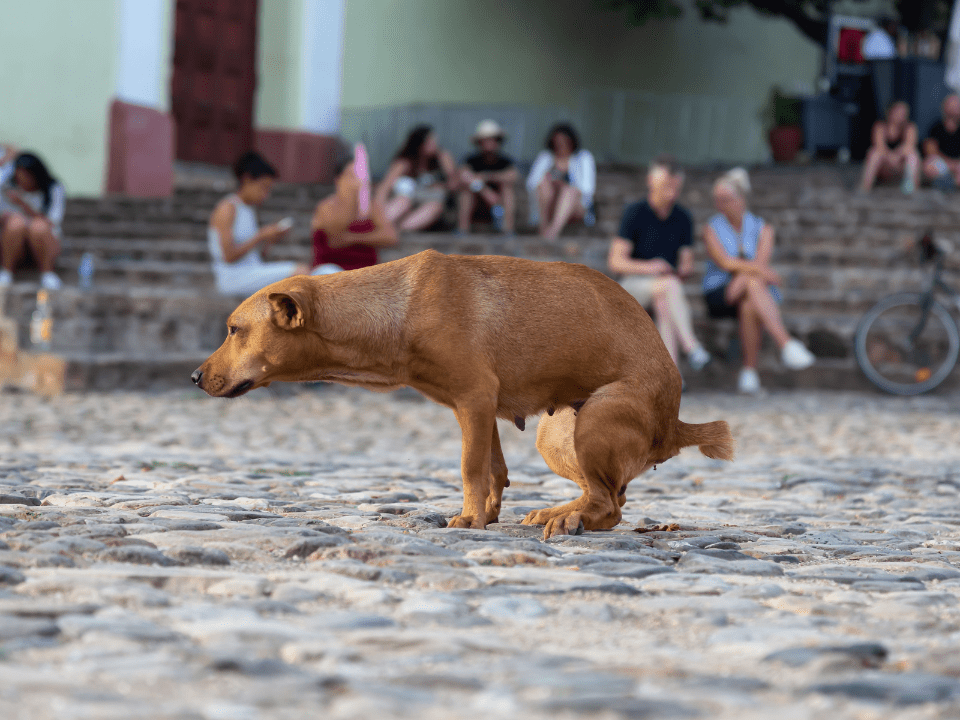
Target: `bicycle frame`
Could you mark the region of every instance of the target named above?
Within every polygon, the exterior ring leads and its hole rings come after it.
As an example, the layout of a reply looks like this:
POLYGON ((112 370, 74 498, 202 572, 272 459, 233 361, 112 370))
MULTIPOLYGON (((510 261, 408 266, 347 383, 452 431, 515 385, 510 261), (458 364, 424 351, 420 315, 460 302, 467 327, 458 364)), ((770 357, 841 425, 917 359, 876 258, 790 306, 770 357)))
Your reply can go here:
POLYGON ((935 294, 939 291, 949 295, 956 308, 960 312, 960 292, 945 282, 942 278, 944 267, 944 253, 938 253, 934 260, 934 271, 929 288, 922 295, 923 300, 921 304, 922 314, 917 326, 909 335, 911 342, 915 341, 924 329, 932 305, 936 299, 935 294))

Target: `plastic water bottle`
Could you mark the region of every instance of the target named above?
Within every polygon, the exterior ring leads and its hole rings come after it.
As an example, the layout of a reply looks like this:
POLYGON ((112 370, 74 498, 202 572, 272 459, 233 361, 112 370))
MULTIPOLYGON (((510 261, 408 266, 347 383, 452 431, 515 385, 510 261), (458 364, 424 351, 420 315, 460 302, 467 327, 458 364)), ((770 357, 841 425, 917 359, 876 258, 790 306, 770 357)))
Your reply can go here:
POLYGON ((49 294, 45 289, 37 292, 37 301, 36 308, 31 315, 30 328, 30 339, 33 346, 42 351, 49 351, 51 345, 53 320, 49 300, 49 294))
POLYGON ((92 286, 93 282, 94 264, 94 259, 93 254, 89 252, 85 252, 82 256, 78 269, 79 281, 79 287, 84 290, 89 290, 92 286))

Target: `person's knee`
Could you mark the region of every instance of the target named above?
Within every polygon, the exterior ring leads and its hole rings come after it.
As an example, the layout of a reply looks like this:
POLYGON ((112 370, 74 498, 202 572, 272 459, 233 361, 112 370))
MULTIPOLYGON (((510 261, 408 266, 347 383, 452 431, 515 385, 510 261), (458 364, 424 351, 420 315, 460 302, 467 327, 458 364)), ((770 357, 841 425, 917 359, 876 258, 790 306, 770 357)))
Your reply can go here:
POLYGON ((748 294, 752 296, 767 292, 767 286, 765 282, 756 276, 751 276, 745 279, 745 287, 748 294))
POLYGON ((679 278, 674 275, 664 275, 657 278, 654 284, 654 295, 665 300, 674 301, 679 296, 683 295, 683 287, 679 278))
POLYGON ((29 221, 27 228, 28 233, 31 238, 35 239, 50 240, 53 236, 52 229, 48 222, 40 218, 34 218, 29 221))
POLYGON ((26 234, 28 226, 26 219, 21 215, 17 213, 11 213, 4 224, 4 235, 8 235, 21 236, 26 234))

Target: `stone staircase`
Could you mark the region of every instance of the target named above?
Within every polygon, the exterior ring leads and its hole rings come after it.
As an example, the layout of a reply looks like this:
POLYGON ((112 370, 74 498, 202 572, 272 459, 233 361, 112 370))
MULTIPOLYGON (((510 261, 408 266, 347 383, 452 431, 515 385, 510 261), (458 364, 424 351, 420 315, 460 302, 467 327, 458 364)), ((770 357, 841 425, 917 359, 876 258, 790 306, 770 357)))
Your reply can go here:
MULTIPOLYGON (((73 389, 188 387, 190 371, 222 342, 225 318, 240 299, 219 297, 215 292, 206 247, 206 222, 212 206, 226 192, 210 183, 190 183, 167 199, 73 198, 64 223, 64 249, 57 265, 66 285, 54 298, 53 351, 67 359, 67 387, 73 389), (84 251, 95 255, 94 287, 88 291, 77 289, 77 268, 84 251)), ((766 348, 761 373, 765 385, 776 387, 867 388, 852 358, 851 339, 860 314, 887 292, 919 287, 925 278, 910 245, 928 226, 960 248, 960 206, 955 197, 924 189, 908 199, 892 188, 881 188, 865 198, 849 191, 853 173, 832 167, 764 168, 753 171, 753 209, 777 229, 775 265, 785 279, 783 312, 790 331, 808 342, 820 359, 815 367, 797 374, 781 370, 771 348, 766 348)), ((574 228, 555 242, 543 241, 521 223, 520 234, 509 239, 486 231, 460 238, 446 231, 408 235, 382 258, 388 260, 432 248, 445 253, 498 254, 583 263, 603 271, 610 237, 615 234, 623 205, 643 195, 643 175, 634 168, 609 167, 600 170, 597 196, 598 222, 595 228, 574 228)), ((703 374, 684 373, 693 387, 733 388, 738 361, 735 322, 707 320, 699 288, 703 259, 703 245, 697 245, 698 272, 687 288, 700 336, 718 359, 703 374)), ((280 184, 260 213, 261 222, 272 222, 290 214, 298 221, 288 240, 272 249, 270 258, 305 260, 310 256, 309 219, 315 204, 331 187, 280 184)), ((28 320, 35 306, 36 275, 22 274, 8 293, 6 311, 19 325, 21 347, 28 347, 28 320)), ((716 172, 690 171, 682 200, 701 225, 712 213, 710 186, 716 172)), ((520 197, 521 216, 525 217, 526 197, 520 197)))

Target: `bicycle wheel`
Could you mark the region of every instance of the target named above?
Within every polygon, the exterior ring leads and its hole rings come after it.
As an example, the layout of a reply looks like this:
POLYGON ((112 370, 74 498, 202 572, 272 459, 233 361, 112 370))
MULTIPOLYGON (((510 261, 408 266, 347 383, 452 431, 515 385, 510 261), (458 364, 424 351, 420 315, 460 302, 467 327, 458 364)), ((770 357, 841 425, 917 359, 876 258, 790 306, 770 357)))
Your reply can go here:
POLYGON ((925 314, 922 306, 923 296, 918 293, 902 293, 882 299, 863 316, 855 333, 855 353, 858 363, 869 380, 882 390, 896 395, 916 395, 933 389, 943 382, 955 366, 960 350, 960 332, 948 309, 934 300, 925 314))

